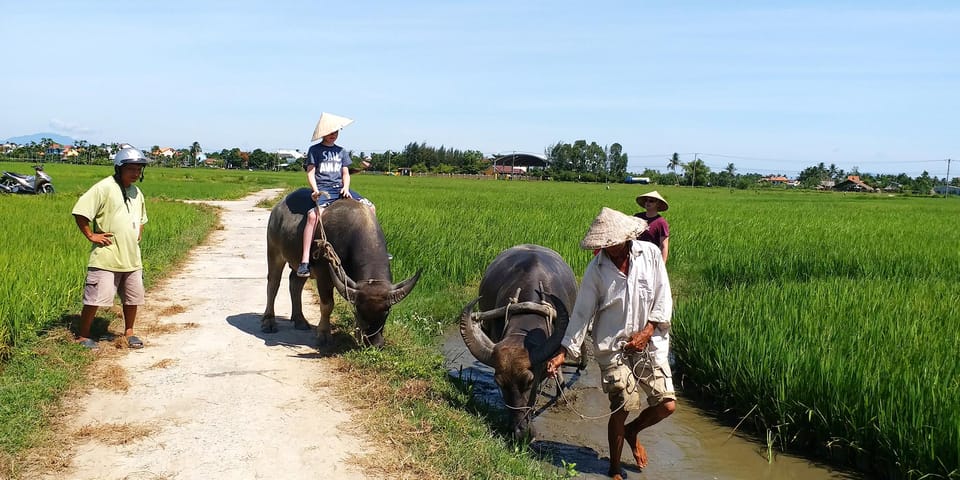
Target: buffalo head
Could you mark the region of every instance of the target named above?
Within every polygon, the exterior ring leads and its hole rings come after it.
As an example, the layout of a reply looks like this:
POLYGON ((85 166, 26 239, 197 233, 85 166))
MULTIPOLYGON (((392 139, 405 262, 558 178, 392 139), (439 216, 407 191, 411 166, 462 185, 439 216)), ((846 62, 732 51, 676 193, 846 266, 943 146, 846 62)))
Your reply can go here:
POLYGON ((545 363, 559 348, 568 323, 568 314, 564 304, 559 298, 551 294, 546 294, 550 304, 526 302, 499 308, 490 312, 474 313, 473 309, 479 298, 468 304, 462 312, 460 320, 460 331, 467 348, 478 361, 494 369, 494 379, 501 391, 505 404, 510 411, 512 434, 516 439, 531 435, 530 422, 539 384, 544 379, 545 363), (482 330, 479 324, 484 318, 509 316, 508 325, 509 333, 495 344, 482 330), (551 333, 551 325, 555 315, 557 321, 551 333))
POLYGON ((420 270, 413 276, 397 284, 392 284, 388 281, 373 279, 354 281, 342 270, 342 280, 336 269, 328 264, 332 281, 336 289, 353 307, 357 326, 357 340, 359 345, 366 346, 382 347, 384 343, 383 329, 391 307, 401 301, 410 293, 417 283, 421 274, 420 270))

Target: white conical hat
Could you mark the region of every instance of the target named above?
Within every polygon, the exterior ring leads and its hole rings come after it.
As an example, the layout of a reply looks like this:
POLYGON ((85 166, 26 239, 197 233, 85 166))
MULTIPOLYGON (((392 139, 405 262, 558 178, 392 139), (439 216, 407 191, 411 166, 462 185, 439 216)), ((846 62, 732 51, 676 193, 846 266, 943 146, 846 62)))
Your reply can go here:
POLYGON ((647 229, 647 223, 643 220, 603 206, 580 244, 581 248, 590 250, 599 249, 621 244, 637 238, 641 233, 647 229))
POLYGON ((311 140, 311 145, 321 142, 324 136, 339 130, 353 122, 353 120, 348 118, 325 112, 322 112, 317 124, 311 140))
POLYGON ((658 201, 659 205, 657 211, 659 212, 666 211, 669 207, 667 202, 657 191, 654 191, 640 195, 636 198, 636 202, 642 207, 644 198, 652 198, 658 201))

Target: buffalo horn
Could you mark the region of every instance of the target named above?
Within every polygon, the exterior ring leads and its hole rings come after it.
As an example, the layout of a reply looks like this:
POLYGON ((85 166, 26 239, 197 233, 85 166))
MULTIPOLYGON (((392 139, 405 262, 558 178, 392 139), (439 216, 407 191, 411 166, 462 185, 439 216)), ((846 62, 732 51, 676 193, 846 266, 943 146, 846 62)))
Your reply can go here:
POLYGON ((462 312, 460 320, 460 332, 466 346, 470 352, 477 360, 486 365, 493 366, 492 361, 494 345, 487 335, 482 332, 478 323, 472 319, 473 306, 481 299, 479 297, 467 305, 462 312))
POLYGON ((341 280, 337 272, 330 263, 327 263, 331 278, 335 287, 342 297, 352 303, 357 296, 355 284, 343 270, 346 285, 341 280))
POLYGON ((422 270, 418 270, 415 275, 393 286, 389 297, 391 306, 397 304, 410 293, 419 280, 422 270))

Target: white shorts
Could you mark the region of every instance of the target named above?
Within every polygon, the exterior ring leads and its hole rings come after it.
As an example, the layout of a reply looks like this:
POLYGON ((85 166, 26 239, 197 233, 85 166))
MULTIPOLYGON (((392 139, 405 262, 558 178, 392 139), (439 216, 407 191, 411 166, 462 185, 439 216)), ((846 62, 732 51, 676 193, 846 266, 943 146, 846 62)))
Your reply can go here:
POLYGON ((83 305, 106 307, 114 306, 114 297, 119 294, 122 305, 145 305, 145 290, 143 282, 142 269, 131 272, 116 272, 90 267, 87 272, 83 294, 83 305))

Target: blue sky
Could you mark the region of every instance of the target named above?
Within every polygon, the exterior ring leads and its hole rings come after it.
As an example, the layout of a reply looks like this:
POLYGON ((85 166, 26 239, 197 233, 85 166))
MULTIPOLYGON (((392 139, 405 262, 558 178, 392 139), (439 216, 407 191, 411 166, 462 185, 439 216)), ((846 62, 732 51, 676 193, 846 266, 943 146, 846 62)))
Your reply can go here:
MULTIPOLYGON (((327 111, 357 120, 342 132, 339 143, 356 152, 398 151, 411 141, 490 154, 514 151, 540 153, 557 142, 593 141, 605 146, 619 142, 629 156, 631 172, 650 167, 665 171, 668 157, 675 151, 687 162, 697 153, 715 171, 733 162, 739 172, 797 174, 802 168, 821 162, 871 173, 946 174, 946 158, 960 159, 960 3, 953 1, 886 2, 819 1, 533 2, 501 1, 320 2, 304 1, 160 2, 35 0, 31 2, 4 2, 0 41, 5 47, 5 66, 0 77, 0 139, 49 131, 96 143, 127 142, 146 149, 153 145, 184 147, 197 140, 205 150, 306 148, 320 112, 327 111)), ((950 177, 960 175, 960 162, 954 162, 950 177)))

